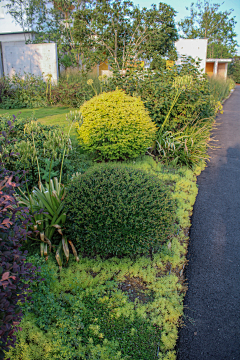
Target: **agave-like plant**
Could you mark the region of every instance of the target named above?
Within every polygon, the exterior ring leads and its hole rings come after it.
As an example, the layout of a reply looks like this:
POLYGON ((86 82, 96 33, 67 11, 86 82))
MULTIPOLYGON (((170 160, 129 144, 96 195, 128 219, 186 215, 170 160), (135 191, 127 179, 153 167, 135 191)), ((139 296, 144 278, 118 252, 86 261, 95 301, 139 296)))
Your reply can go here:
POLYGON ((19 199, 19 204, 22 204, 28 207, 34 216, 34 221, 32 228, 37 232, 39 240, 41 241, 40 248, 41 255, 48 256, 48 248, 50 253, 54 246, 52 243, 52 239, 56 229, 62 237, 56 251, 56 259, 61 269, 63 262, 63 254, 66 256, 67 262, 69 258, 69 251, 68 242, 70 245, 77 262, 79 259, 76 250, 72 242, 67 240, 63 233, 63 229, 66 219, 66 214, 64 210, 64 199, 66 192, 64 186, 58 182, 57 177, 52 180, 51 178, 49 185, 47 182, 44 187, 41 183, 41 189, 35 187, 31 194, 29 195, 22 193, 22 195, 19 199))
POLYGON ((57 247, 56 254, 56 259, 61 270, 63 263, 63 255, 65 255, 68 262, 69 257, 69 244, 77 261, 79 261, 76 249, 71 241, 66 239, 63 229, 66 219, 66 214, 64 208, 64 200, 66 192, 65 188, 61 181, 64 158, 68 147, 70 147, 69 136, 72 126, 75 121, 83 121, 80 112, 70 112, 66 119, 71 122, 67 138, 66 136, 62 139, 57 139, 57 137, 50 134, 47 138, 47 148, 52 150, 51 164, 56 152, 54 147, 59 146, 59 140, 63 151, 59 180, 55 176, 54 180, 50 178, 51 170, 51 165, 49 172, 49 182, 44 185, 42 183, 34 141, 34 129, 38 125, 32 122, 27 130, 31 133, 33 142, 29 154, 27 154, 27 150, 25 146, 22 153, 22 157, 30 156, 32 160, 37 162, 39 176, 38 189, 36 186, 30 193, 27 187, 27 193, 22 192, 18 199, 19 203, 28 207, 34 219, 32 227, 38 236, 36 238, 40 240, 40 249, 41 255, 47 256, 48 254, 55 246, 52 242, 54 233, 57 231, 61 236, 61 240, 57 247))

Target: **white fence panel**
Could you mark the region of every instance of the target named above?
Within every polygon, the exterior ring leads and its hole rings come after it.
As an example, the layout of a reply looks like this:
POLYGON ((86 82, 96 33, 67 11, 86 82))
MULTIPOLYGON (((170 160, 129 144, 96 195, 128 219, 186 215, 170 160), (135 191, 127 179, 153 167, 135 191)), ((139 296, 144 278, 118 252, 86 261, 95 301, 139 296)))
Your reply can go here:
POLYGON ((58 68, 57 49, 57 45, 54 43, 32 44, 19 44, 16 42, 2 42, 2 47, 3 69, 5 75, 11 76, 15 73, 17 73, 24 77, 24 73, 30 73, 34 75, 42 75, 45 80, 47 80, 47 75, 50 74, 52 75, 52 82, 57 82, 58 78, 58 68))

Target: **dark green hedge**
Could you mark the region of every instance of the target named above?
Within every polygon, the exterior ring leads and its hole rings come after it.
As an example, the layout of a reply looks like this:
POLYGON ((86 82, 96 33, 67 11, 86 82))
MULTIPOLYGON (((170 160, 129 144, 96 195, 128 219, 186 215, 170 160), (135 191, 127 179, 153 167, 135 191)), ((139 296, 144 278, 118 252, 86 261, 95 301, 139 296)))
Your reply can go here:
POLYGON ((90 255, 98 254, 102 256, 115 255, 148 253, 159 249, 173 231, 175 208, 170 192, 158 177, 122 164, 101 164, 90 169, 84 174, 74 179, 70 184, 66 199, 66 209, 67 213, 66 232, 69 239, 73 240, 78 250, 90 255))

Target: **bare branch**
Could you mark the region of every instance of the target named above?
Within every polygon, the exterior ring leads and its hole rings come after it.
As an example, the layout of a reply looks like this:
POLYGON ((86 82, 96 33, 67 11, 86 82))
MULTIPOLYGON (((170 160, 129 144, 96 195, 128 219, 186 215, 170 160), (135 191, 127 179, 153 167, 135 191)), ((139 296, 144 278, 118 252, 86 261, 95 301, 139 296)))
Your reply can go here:
POLYGON ((115 28, 115 61, 117 64, 117 31, 115 28))
POLYGON ((126 47, 125 38, 124 40, 123 44, 124 42, 123 52, 122 65, 122 71, 124 69, 125 59, 125 45, 126 47))
POLYGON ((134 38, 136 32, 139 27, 139 24, 134 31, 130 41, 129 44, 130 47, 131 45, 131 44, 134 38))
POLYGON ((137 40, 134 47, 135 47, 135 48, 139 46, 147 36, 146 34, 141 40, 141 38, 144 34, 146 32, 147 28, 144 29, 144 30, 137 40))

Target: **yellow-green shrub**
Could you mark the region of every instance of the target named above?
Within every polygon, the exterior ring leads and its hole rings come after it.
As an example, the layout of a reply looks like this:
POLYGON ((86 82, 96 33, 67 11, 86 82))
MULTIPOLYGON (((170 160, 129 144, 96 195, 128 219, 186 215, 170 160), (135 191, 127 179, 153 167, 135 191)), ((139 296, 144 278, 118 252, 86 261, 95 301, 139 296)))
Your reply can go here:
POLYGON ((84 103, 80 109, 83 116, 83 123, 81 126, 77 125, 77 129, 81 144, 85 150, 93 154, 97 160, 119 160, 133 158, 145 153, 146 149, 151 146, 156 131, 156 127, 150 118, 140 98, 132 97, 124 93, 122 90, 116 89, 115 91, 101 94, 84 103))

